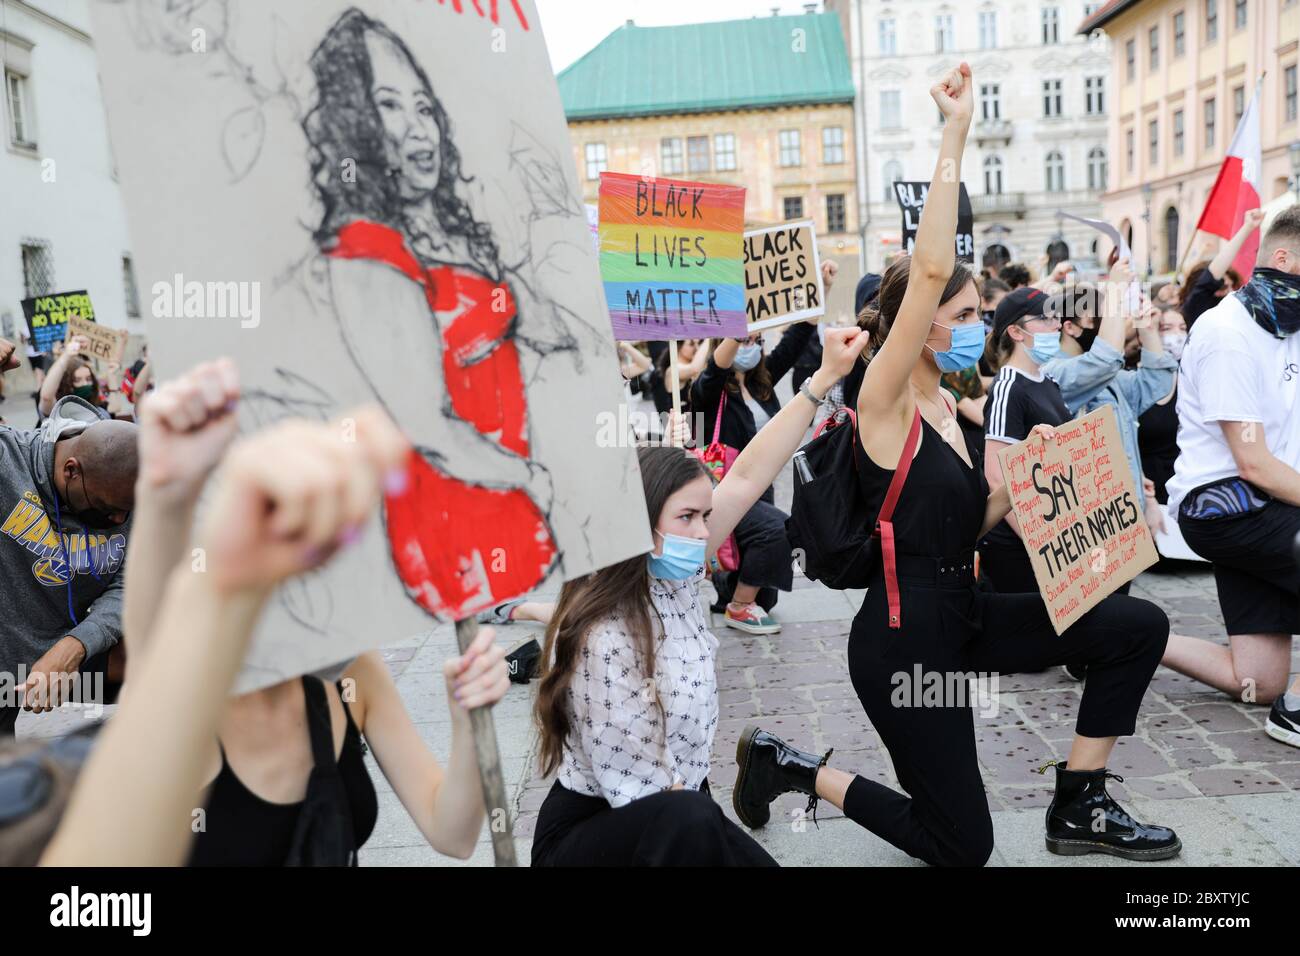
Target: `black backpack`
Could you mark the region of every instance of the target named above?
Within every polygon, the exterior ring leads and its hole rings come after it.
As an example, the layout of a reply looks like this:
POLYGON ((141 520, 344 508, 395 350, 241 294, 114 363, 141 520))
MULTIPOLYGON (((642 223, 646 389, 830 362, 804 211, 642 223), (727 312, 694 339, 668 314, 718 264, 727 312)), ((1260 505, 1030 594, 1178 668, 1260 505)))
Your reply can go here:
POLYGON ((794 499, 786 526, 787 535, 805 576, 836 590, 867 588, 883 550, 887 554, 886 578, 892 592, 893 539, 892 514, 911 464, 920 432, 920 415, 918 410, 879 514, 870 514, 859 483, 856 445, 859 441, 856 415, 847 407, 826 420, 794 458, 794 499))

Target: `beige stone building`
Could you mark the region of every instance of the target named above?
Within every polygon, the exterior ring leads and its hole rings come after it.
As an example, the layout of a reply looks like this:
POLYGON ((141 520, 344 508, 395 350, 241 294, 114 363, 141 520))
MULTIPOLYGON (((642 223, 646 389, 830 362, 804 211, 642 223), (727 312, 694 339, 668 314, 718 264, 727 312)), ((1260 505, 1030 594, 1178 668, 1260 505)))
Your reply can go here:
MULTIPOLYGON (((1131 236, 1136 260, 1157 275, 1173 272, 1184 254, 1236 128, 1260 78, 1261 201, 1267 203, 1293 187, 1300 156, 1300 123, 1297 119, 1297 48, 1300 41, 1300 0, 1110 0, 1082 23, 1080 33, 1101 29, 1110 36, 1112 105, 1110 111, 1111 187, 1103 197, 1104 216, 1131 236)), ((1218 239, 1200 234, 1188 263, 1217 247, 1218 239)))
POLYGON ((815 223, 821 257, 836 259, 843 278, 828 297, 828 315, 850 315, 859 262, 853 103, 854 91, 838 18, 832 15, 809 14, 647 29, 628 23, 558 76, 573 142, 574 160, 586 203, 597 203, 600 172, 605 170, 746 186, 746 224, 763 225, 810 217, 815 223), (673 76, 672 83, 661 87, 655 77, 673 76))

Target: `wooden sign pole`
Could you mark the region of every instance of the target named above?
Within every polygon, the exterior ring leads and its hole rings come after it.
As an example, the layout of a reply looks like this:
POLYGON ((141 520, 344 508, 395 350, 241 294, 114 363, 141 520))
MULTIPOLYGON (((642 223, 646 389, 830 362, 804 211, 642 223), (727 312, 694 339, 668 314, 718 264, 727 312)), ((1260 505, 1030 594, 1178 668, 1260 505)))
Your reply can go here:
POLYGON ((678 340, 672 339, 668 342, 669 376, 669 385, 672 401, 672 420, 669 425, 669 444, 675 446, 679 445, 676 435, 676 423, 681 422, 681 411, 680 382, 678 364, 678 340))
MULTIPOLYGON (((514 867, 518 865, 512 831, 512 827, 493 717, 490 707, 479 707, 469 711, 472 733, 479 770, 488 825, 492 836, 495 866, 514 867), (499 827, 496 814, 499 809, 504 826, 499 827)), ((467 651, 477 635, 478 625, 476 619, 470 618, 455 623, 457 643, 462 654, 467 651)))

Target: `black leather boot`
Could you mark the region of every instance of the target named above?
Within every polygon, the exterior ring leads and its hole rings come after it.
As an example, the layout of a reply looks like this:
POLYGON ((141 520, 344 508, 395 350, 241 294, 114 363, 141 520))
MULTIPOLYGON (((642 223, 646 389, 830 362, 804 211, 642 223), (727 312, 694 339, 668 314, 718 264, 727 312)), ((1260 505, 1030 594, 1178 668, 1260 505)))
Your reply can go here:
POLYGON ((1046 814, 1046 847, 1050 852, 1061 855, 1081 855, 1093 852, 1101 852, 1136 861, 1155 861, 1175 857, 1181 851, 1181 842, 1173 830, 1166 827, 1142 824, 1131 817, 1107 792, 1106 781, 1111 777, 1122 782, 1123 778, 1104 769, 1089 771, 1070 771, 1064 763, 1056 763, 1056 792, 1046 814))
POLYGON ((733 806, 738 817, 747 827, 754 829, 764 826, 770 818, 770 803, 784 792, 797 792, 809 795, 808 811, 814 811, 817 800, 815 785, 818 769, 826 763, 833 750, 821 757, 796 750, 777 737, 754 726, 747 726, 742 733, 737 749, 738 774, 733 793, 733 806))

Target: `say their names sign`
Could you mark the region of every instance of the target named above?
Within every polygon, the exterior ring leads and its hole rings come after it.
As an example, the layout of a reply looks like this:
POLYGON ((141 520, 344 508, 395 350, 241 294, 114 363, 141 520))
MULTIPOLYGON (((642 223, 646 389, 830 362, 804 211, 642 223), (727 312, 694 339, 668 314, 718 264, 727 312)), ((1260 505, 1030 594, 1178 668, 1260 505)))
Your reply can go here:
MULTIPOLYGON (((916 236, 929 189, 929 182, 917 182, 895 181, 893 185, 896 198, 902 214, 902 246, 909 256, 914 250, 916 236)), ((957 260, 972 262, 974 258, 973 210, 965 185, 961 182, 960 187, 955 251, 957 260)))
POLYGON ((1022 537, 1053 624, 1058 635, 1107 596, 1159 560, 1125 454, 1113 407, 1108 405, 1056 428, 1054 440, 1045 442, 1033 436, 1000 452, 1002 471, 1022 537))
POLYGON ((615 338, 621 340, 664 340, 707 337, 744 337, 746 324, 742 244, 745 188, 606 172, 601 174, 599 193, 600 270, 615 338))
POLYGON ((100 325, 95 322, 72 314, 67 323, 66 342, 77 336, 84 336, 89 342, 89 350, 85 354, 97 360, 109 363, 121 364, 129 338, 129 333, 123 329, 116 329, 100 325))
POLYGON ((813 221, 805 220, 744 232, 744 266, 748 331, 753 332, 825 314, 824 293, 813 221))

